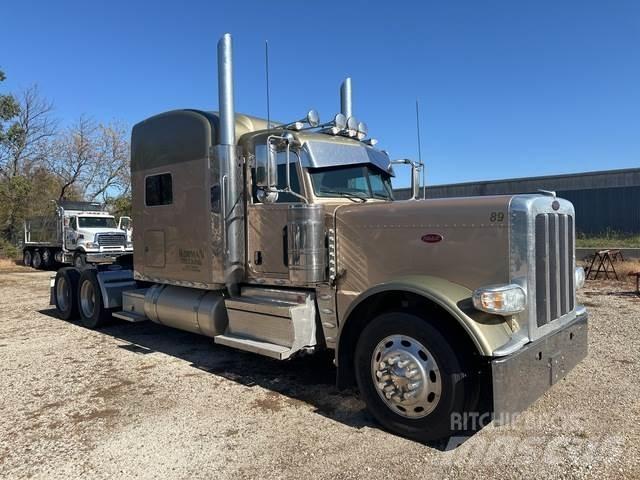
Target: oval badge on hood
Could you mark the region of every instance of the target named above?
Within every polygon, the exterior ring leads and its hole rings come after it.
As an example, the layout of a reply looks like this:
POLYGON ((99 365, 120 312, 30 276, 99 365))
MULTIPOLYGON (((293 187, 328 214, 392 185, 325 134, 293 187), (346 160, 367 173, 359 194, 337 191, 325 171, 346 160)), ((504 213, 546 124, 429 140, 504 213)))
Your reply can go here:
POLYGON ((443 236, 441 234, 433 233, 428 233, 430 234, 426 234, 421 237, 421 240, 426 243, 437 243, 443 240, 443 236))

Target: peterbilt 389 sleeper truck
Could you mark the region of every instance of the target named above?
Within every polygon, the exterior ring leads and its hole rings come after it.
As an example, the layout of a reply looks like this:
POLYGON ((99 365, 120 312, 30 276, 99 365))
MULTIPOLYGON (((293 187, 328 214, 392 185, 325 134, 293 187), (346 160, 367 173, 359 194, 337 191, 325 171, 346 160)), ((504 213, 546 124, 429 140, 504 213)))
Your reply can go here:
POLYGON ((96 328, 111 316, 132 322, 149 321, 211 337, 215 343, 281 360, 321 350, 333 351, 339 387, 357 386, 372 415, 388 430, 421 441, 445 438, 452 433, 452 418, 475 413, 484 403, 498 422, 524 409, 575 366, 587 353, 587 312, 576 303, 576 289, 583 284, 583 272, 574 265, 574 206, 552 194, 418 200, 417 164, 411 164, 414 199, 395 202, 392 191, 393 162, 367 138, 364 126, 353 120, 349 83, 342 86, 342 112, 331 122, 321 125, 313 111, 304 123, 276 124, 234 112, 231 39, 227 34, 218 43, 219 111, 181 110, 159 114, 133 126, 131 156, 135 256, 132 269, 61 269, 52 284, 52 300, 63 319, 79 316, 85 327, 96 328))

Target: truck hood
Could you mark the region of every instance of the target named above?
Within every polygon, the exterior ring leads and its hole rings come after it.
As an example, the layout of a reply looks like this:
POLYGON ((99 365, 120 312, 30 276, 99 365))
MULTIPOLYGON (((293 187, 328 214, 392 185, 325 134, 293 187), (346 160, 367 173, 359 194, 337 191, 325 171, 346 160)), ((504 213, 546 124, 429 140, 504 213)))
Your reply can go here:
POLYGON ((341 275, 341 288, 354 292, 361 292, 373 286, 407 275, 428 275, 443 278, 471 289, 490 284, 507 282, 509 278, 509 207, 512 196, 488 196, 484 197, 435 199, 342 205, 335 210, 337 269, 341 275))

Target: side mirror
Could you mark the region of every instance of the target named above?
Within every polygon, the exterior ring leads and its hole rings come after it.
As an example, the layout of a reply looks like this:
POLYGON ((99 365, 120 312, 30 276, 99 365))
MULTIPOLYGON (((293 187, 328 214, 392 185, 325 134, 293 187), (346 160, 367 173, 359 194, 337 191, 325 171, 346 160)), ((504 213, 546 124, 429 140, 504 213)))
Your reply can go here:
POLYGON ((412 161, 408 159, 400 159, 398 160, 394 160, 390 162, 390 167, 395 164, 402 164, 407 165, 411 167, 411 188, 412 194, 411 199, 419 199, 420 187, 420 173, 423 165, 412 161))
POLYGON ((131 227, 131 218, 128 216, 122 216, 119 218, 118 225, 118 229, 125 230, 129 230, 131 227))
POLYGON ((258 188, 269 190, 275 190, 278 184, 277 171, 277 153, 276 146, 269 140, 264 148, 256 148, 256 178, 255 183, 258 188))

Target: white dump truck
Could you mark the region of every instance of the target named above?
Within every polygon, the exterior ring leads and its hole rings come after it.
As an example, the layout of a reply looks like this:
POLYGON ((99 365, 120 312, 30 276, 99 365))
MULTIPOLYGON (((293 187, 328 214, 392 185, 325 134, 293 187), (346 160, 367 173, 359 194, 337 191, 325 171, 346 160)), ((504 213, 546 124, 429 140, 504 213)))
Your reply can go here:
POLYGON ((62 201, 56 203, 49 215, 29 218, 24 223, 23 264, 37 269, 50 268, 56 263, 69 264, 82 268, 89 264, 112 262, 124 255, 133 254, 133 245, 131 239, 131 221, 129 217, 121 217, 117 224, 115 217, 108 212, 102 204, 94 202, 62 201))
POLYGON ((388 430, 421 441, 441 439, 472 426, 479 413, 488 411, 495 422, 502 423, 531 404, 587 355, 588 311, 576 302, 576 291, 584 282, 584 272, 575 265, 575 213, 572 204, 550 192, 543 194, 418 200, 418 164, 405 159, 393 160, 367 136, 367 128, 353 116, 350 82, 343 83, 340 113, 324 124, 312 110, 303 120, 280 124, 234 112, 231 37, 226 34, 218 45, 219 112, 191 109, 175 110, 153 116, 133 126, 131 144, 132 216, 135 223, 133 268, 115 265, 81 269, 70 267, 60 269, 51 283, 51 298, 61 319, 79 319, 86 328, 98 328, 112 317, 131 322, 149 321, 211 337, 215 343, 282 361, 324 350, 333 354, 339 387, 357 386, 372 415, 388 430), (412 167, 413 199, 395 201, 391 184, 395 164, 412 167))

